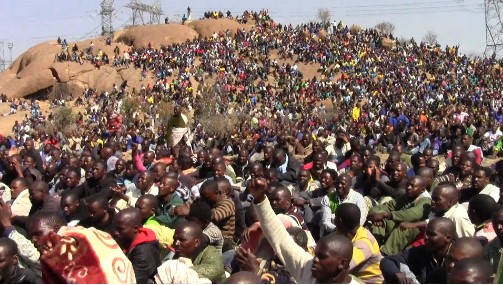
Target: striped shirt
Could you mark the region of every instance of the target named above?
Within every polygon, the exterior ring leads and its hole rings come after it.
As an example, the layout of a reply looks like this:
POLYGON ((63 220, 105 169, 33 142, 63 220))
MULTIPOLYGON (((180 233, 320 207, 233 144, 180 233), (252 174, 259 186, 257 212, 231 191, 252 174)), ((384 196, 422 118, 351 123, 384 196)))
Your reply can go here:
POLYGON ((352 240, 353 246, 353 255, 350 264, 350 273, 368 284, 379 284, 383 282, 383 276, 380 267, 380 262, 383 257, 380 252, 380 248, 375 238, 370 231, 360 226, 352 240))
POLYGON ((225 197, 220 200, 214 207, 211 212, 211 218, 213 223, 221 229, 223 237, 227 239, 233 240, 234 236, 235 228, 235 206, 233 201, 229 198, 225 197))

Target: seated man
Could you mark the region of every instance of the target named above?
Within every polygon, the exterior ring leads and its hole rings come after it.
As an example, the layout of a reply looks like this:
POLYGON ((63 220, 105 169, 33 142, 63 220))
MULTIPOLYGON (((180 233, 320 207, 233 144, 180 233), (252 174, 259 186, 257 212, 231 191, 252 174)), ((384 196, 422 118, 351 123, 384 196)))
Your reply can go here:
POLYGON ((155 185, 154 176, 153 172, 149 170, 144 170, 146 171, 141 172, 136 183, 136 187, 130 188, 124 193, 122 189, 118 186, 113 188, 112 189, 114 196, 112 200, 115 201, 115 207, 120 210, 129 207, 134 206, 138 197, 147 194, 151 194, 157 196, 159 191, 157 186, 155 185))
POLYGON ((35 274, 32 270, 27 268, 23 268, 19 266, 19 252, 17 244, 12 240, 6 237, 0 237, 0 258, 3 264, 0 270, 0 284, 40 284, 41 282, 40 277, 35 274))
POLYGON ((69 226, 77 226, 80 222, 80 221, 85 219, 85 215, 80 209, 80 202, 76 193, 70 192, 63 192, 61 197, 60 206, 62 212, 69 226))
POLYGON ((301 167, 300 163, 292 157, 287 155, 284 150, 280 149, 275 149, 273 153, 273 163, 271 167, 277 168, 280 173, 278 178, 280 182, 284 181, 292 183, 296 183, 297 177, 301 167))
POLYGON ((425 245, 408 249, 396 255, 392 255, 382 258, 380 266, 386 283, 441 283, 443 277, 437 273, 442 269, 441 265, 447 256, 450 247, 455 236, 455 227, 453 222, 449 219, 441 217, 435 219, 428 223, 425 234, 425 245), (410 270, 414 276, 406 275, 410 270))
POLYGON ((27 180, 21 177, 17 177, 11 182, 10 186, 11 194, 11 198, 10 203, 13 216, 28 216, 32 205, 29 196, 29 185, 27 180))
POLYGON ((112 283, 131 284, 135 282, 133 266, 109 234, 92 229, 87 229, 80 227, 67 227, 65 222, 57 212, 42 211, 30 217, 27 227, 27 232, 31 242, 24 243, 22 247, 35 247, 40 255, 40 261, 43 283, 47 284, 90 283, 100 283, 105 284, 112 283), (119 274, 113 264, 121 264, 123 270, 119 274), (82 268, 87 268, 88 271, 94 274, 80 274, 82 268))
POLYGON ((221 229, 224 240, 224 245, 223 252, 232 249, 234 243, 235 221, 235 206, 233 201, 224 194, 222 190, 218 188, 218 183, 213 180, 207 180, 202 185, 200 191, 201 200, 207 202, 212 207, 211 214, 211 219, 214 224, 221 229))
POLYGON ((474 237, 480 241, 483 246, 497 237, 493 226, 492 219, 493 214, 499 206, 494 200, 493 198, 488 195, 482 194, 478 194, 471 198, 468 207, 468 215, 471 221, 475 228, 474 237))
POLYGON ((398 197, 384 204, 373 207, 370 211, 368 219, 373 223, 371 231, 382 245, 381 251, 387 255, 396 254, 404 250, 406 246, 410 244, 419 233, 419 229, 403 229, 399 226, 404 222, 415 222, 425 220, 430 212, 431 203, 431 199, 426 189, 426 180, 420 176, 415 176, 408 179, 406 194, 399 195, 398 197))
POLYGON ((160 226, 160 224, 155 218, 155 213, 157 206, 157 197, 151 194, 146 194, 139 197, 136 201, 135 207, 139 210, 141 216, 142 222, 143 227, 151 226, 160 226))
POLYGON ((473 172, 472 187, 468 189, 463 190, 460 194, 459 202, 463 204, 466 207, 470 199, 474 196, 478 194, 484 194, 488 195, 498 202, 500 194, 500 188, 490 183, 491 173, 491 169, 484 167, 480 166, 476 166, 473 172))
POLYGON ((161 225, 155 218, 155 213, 157 206, 157 197, 150 194, 145 194, 147 195, 140 196, 137 201, 135 207, 139 210, 141 217, 143 227, 151 230, 155 233, 156 237, 159 242, 161 246, 160 254, 162 259, 172 253, 173 237, 174 233, 174 229, 161 225))
MULTIPOLYGON (((351 203, 357 205, 360 209, 360 225, 364 225, 367 218, 367 207, 363 196, 359 193, 351 189, 352 179, 349 174, 344 173, 338 177, 335 186, 335 191, 334 191, 323 197, 322 203, 322 219, 320 223, 321 230, 327 234, 335 230, 336 227, 333 221, 337 207, 344 203, 351 203)), ((324 179, 323 175, 321 179, 324 179)))
POLYGON ((178 224, 175 230, 174 241, 175 252, 176 252, 175 258, 184 258, 189 260, 187 262, 192 264, 192 268, 199 276, 199 278, 206 278, 215 283, 222 282, 225 278, 224 266, 222 257, 214 247, 206 244, 203 231, 199 225, 193 222, 185 222, 178 224))
POLYGON ((370 231, 360 225, 360 217, 361 215, 360 208, 354 204, 350 203, 344 203, 339 206, 336 211, 336 215, 334 221, 336 225, 337 233, 345 236, 351 240, 353 244, 353 256, 350 265, 350 271, 353 275, 366 283, 379 284, 384 281, 380 267, 379 268, 382 257, 378 243, 370 231))
POLYGON ((500 263, 502 250, 503 238, 503 207, 498 207, 494 212, 492 216, 492 222, 493 228, 497 236, 490 242, 484 246, 484 259, 490 262, 495 273, 501 267, 500 263))
MULTIPOLYGON (((291 200, 291 195, 287 188, 279 182, 268 184, 268 197, 271 202, 271 206, 279 219, 280 219, 283 225, 286 229, 295 227, 296 228, 300 228, 306 230, 307 228, 302 217, 299 212, 296 206, 292 205, 291 200)), ((244 230, 242 237, 242 242, 241 247, 249 250, 260 258, 264 257, 263 254, 267 255, 270 251, 262 252, 258 249, 265 249, 261 243, 263 236, 261 230, 260 222, 257 221, 244 230)))
POLYGON ((168 175, 166 175, 161 178, 159 187, 158 202, 156 213, 156 220, 161 224, 170 228, 174 228, 178 220, 178 216, 174 215, 173 207, 179 205, 183 205, 183 201, 180 197, 176 192, 178 184, 178 180, 168 175))
POLYGON ((438 282, 443 284, 447 283, 447 278, 450 273, 455 265, 462 260, 469 258, 483 258, 483 247, 477 239, 469 237, 463 237, 453 242, 449 250, 446 258, 444 263, 444 267, 439 273, 445 278, 442 282, 438 282))
MULTIPOLYGON (((487 261, 480 258, 469 258, 461 261, 457 263, 451 271, 448 277, 448 284, 493 284, 494 274, 490 265, 487 261)), ((500 284, 503 280, 500 278, 496 283, 500 284)))
POLYGON ((278 256, 292 276, 299 283, 343 283, 358 282, 357 279, 349 274, 350 262, 352 258, 353 250, 353 246, 350 240, 343 236, 332 234, 326 236, 319 240, 315 250, 315 255, 314 257, 299 246, 295 242, 276 216, 266 196, 267 190, 267 181, 262 178, 255 178, 250 182, 249 189, 254 198, 253 202, 258 215, 262 230, 269 243, 278 256))
POLYGON ((428 221, 440 217, 450 218, 455 224, 456 238, 466 237, 470 237, 474 235, 475 227, 471 222, 465 207, 458 203, 458 191, 453 183, 449 182, 443 182, 437 185, 431 195, 431 213, 428 215, 428 219, 416 222, 403 222, 400 227, 410 229, 417 228, 422 229, 426 227, 428 221))
MULTIPOLYGON (((406 176, 407 167, 404 162, 396 161, 389 165, 389 173, 387 173, 389 177, 389 181, 385 182, 377 181, 376 187, 373 187, 372 191, 377 193, 373 195, 382 198, 378 202, 380 205, 392 199, 396 198, 401 194, 405 193, 405 189, 407 184, 407 174, 406 176)), ((385 169, 388 170, 388 168, 385 169)))
POLYGON ((190 210, 189 215, 187 218, 188 220, 199 224, 203 230, 203 233, 207 239, 207 244, 215 247, 221 254, 223 249, 224 239, 221 230, 217 226, 211 222, 211 207, 207 203, 200 201, 196 201, 190 205, 190 210))
POLYGON ((111 229, 113 220, 116 214, 116 210, 110 207, 109 203, 104 196, 95 196, 88 197, 87 205, 85 206, 87 213, 87 217, 83 220, 79 222, 79 226, 80 225, 87 228, 93 227, 104 232, 111 233, 111 229))
POLYGON ((54 196, 50 196, 49 191, 49 186, 46 182, 41 180, 37 180, 32 183, 29 188, 29 195, 32 206, 30 210, 29 215, 33 215, 37 212, 44 210, 45 211, 57 211, 59 208, 59 197, 54 196))
POLYGON ((113 237, 132 263, 136 278, 136 283, 140 284, 144 284, 154 280, 157 269, 161 264, 159 252, 159 243, 156 238, 155 234, 152 230, 142 227, 140 211, 134 208, 128 208, 119 212, 114 218, 112 229, 112 235, 113 237))

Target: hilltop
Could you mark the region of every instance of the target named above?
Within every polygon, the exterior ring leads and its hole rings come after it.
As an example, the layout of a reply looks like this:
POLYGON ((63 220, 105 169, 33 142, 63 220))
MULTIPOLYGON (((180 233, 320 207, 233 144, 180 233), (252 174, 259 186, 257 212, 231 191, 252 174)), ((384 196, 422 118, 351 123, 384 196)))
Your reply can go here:
MULTIPOLYGON (((0 74, 0 94, 6 94, 8 98, 21 98, 31 95, 47 95, 55 84, 62 83, 67 85, 65 90, 79 95, 86 87, 96 88, 98 92, 110 91, 114 83, 118 85, 127 79, 129 86, 138 88, 142 85, 153 84, 155 79, 148 77, 141 81, 141 70, 133 68, 116 68, 109 65, 103 65, 99 69, 87 60, 82 64, 67 61, 63 62, 56 62, 54 57, 62 51, 62 47, 55 40, 43 42, 32 47, 18 57, 9 68, 0 74)), ((229 31, 234 33, 238 30, 244 29, 248 31, 253 28, 253 21, 243 24, 231 19, 203 19, 189 22, 185 25, 177 24, 165 24, 146 26, 138 26, 122 30, 116 31, 111 45, 106 45, 106 37, 100 37, 74 42, 68 42, 70 49, 75 43, 80 50, 86 50, 92 43, 94 52, 101 50, 113 59, 114 50, 117 46, 121 53, 131 47, 138 48, 145 47, 149 45, 155 48, 183 42, 197 38, 211 37, 215 33, 222 31, 229 31)))

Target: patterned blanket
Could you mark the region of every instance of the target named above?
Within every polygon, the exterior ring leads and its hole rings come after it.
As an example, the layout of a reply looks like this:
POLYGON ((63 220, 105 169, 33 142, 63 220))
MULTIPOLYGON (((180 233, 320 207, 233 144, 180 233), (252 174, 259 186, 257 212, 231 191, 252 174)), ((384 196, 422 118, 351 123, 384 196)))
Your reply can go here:
POLYGON ((82 227, 63 227, 57 234, 53 232, 45 237, 45 244, 49 245, 50 249, 41 255, 42 278, 44 283, 51 284, 57 283, 80 284, 96 283, 101 284, 110 283, 119 284, 135 284, 136 280, 131 262, 129 261, 115 241, 109 234, 92 228, 87 229, 82 227))

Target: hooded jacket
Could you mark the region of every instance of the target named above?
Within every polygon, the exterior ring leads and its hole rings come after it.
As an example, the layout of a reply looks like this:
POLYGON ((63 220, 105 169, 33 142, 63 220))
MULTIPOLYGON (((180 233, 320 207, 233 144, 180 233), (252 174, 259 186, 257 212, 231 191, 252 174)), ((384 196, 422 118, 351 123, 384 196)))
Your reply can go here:
POLYGON ((159 255, 160 247, 155 234, 152 230, 145 228, 139 228, 136 238, 125 252, 128 258, 132 263, 136 278, 136 284, 143 284, 148 283, 149 280, 154 280, 154 277, 157 272, 157 267, 161 266, 160 253, 159 255))

